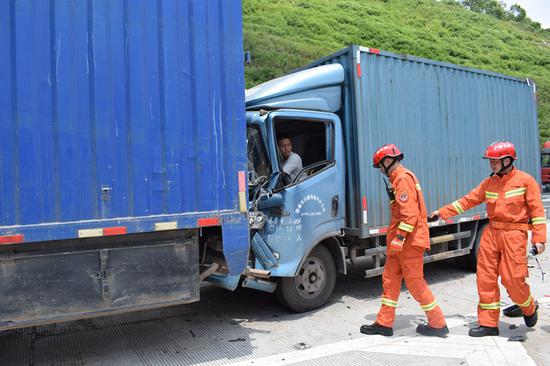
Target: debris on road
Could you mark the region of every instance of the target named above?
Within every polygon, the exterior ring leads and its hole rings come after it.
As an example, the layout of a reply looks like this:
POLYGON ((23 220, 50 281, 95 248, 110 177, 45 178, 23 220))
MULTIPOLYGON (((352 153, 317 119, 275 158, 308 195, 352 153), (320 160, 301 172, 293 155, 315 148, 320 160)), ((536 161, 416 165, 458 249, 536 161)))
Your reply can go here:
POLYGON ((238 342, 245 341, 245 339, 240 337, 239 338, 233 339, 228 340, 228 342, 238 342))
POLYGON ((306 349, 311 348, 311 346, 303 342, 301 342, 296 344, 295 343, 294 348, 298 350, 302 350, 306 349))

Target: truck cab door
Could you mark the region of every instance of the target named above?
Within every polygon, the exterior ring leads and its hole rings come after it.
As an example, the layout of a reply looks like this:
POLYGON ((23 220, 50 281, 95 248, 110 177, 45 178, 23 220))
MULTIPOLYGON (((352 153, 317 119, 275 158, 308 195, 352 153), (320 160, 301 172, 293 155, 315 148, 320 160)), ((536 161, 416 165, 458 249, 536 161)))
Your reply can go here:
POLYGON ((286 277, 294 275, 302 259, 317 243, 326 238, 340 235, 341 230, 344 226, 345 204, 345 166, 343 154, 342 134, 340 120, 335 114, 322 112, 286 110, 270 112, 266 125, 270 138, 270 152, 273 170, 277 178, 272 183, 272 192, 282 197, 282 206, 275 210, 271 209, 264 212, 267 216, 267 222, 261 235, 279 260, 277 266, 270 268, 272 275, 286 277), (292 151, 300 156, 302 163, 302 169, 289 175, 284 172, 284 159, 278 146, 282 137, 291 139, 292 151))

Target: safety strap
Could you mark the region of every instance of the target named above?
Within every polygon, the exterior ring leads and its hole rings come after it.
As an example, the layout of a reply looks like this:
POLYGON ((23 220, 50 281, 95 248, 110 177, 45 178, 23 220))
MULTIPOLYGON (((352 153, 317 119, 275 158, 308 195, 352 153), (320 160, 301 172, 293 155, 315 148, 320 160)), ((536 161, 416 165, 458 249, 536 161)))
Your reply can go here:
POLYGON ((532 225, 525 223, 515 223, 501 222, 493 220, 490 220, 490 226, 495 229, 504 230, 518 230, 527 231, 532 230, 532 225))
POLYGON ((387 177, 388 175, 389 177, 389 171, 394 164, 398 161, 398 158, 396 157, 390 157, 386 156, 381 160, 379 164, 383 170, 387 177), (391 164, 387 167, 385 167, 382 163, 385 158, 393 158, 393 160, 391 164))
MULTIPOLYGON (((514 161, 513 159, 508 157, 508 158, 510 162, 506 165, 502 164, 502 167, 497 174, 500 175, 507 169, 512 166, 514 161)), ((507 158, 505 157, 506 158, 501 158, 503 159, 507 158)))
MULTIPOLYGON (((511 161, 510 163, 506 165, 502 164, 501 166, 502 166, 501 168, 496 174, 500 176, 502 176, 502 172, 503 172, 507 169, 513 165, 513 159, 509 158, 511 161)), ((490 177, 491 177, 496 173, 492 173, 491 172, 490 177)), ((503 159, 505 158, 501 158, 501 160, 503 159)))

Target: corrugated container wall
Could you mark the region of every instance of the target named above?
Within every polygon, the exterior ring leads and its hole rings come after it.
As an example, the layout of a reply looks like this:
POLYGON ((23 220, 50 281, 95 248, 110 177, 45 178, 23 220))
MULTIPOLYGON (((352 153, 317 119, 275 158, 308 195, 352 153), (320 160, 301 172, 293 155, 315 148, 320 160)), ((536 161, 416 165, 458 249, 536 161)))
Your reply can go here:
POLYGON ((238 210, 238 170, 246 170, 244 112, 244 90, 241 5, 238 1, 125 0, 51 1, 0 1, 0 226, 19 225, 224 210, 238 210))
MULTIPOLYGON (((404 153, 404 165, 414 171, 421 183, 428 210, 434 210, 459 198, 480 183, 490 172, 487 160, 481 159, 486 147, 496 140, 508 140, 514 143, 518 152, 517 166, 532 175, 540 182, 540 149, 534 86, 526 81, 494 73, 418 58, 393 54, 388 52, 372 53, 366 48, 354 46, 311 65, 340 62, 346 69, 346 83, 352 86, 345 91, 342 117, 347 140, 356 143, 348 144, 348 168, 352 173, 348 183, 349 204, 348 213, 350 227, 363 228, 388 225, 390 216, 388 201, 380 173, 371 167, 372 155, 377 148, 386 143, 395 143, 404 153), (368 200, 368 225, 361 225, 360 202, 364 194, 368 200)), ((467 215, 484 212, 484 205, 467 212, 467 215)))

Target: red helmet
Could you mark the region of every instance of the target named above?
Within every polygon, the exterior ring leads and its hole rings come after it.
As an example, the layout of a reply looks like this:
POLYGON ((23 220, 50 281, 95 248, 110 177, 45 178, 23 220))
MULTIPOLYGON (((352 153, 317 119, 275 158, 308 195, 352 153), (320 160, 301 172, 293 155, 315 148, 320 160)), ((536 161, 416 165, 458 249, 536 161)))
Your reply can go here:
POLYGON ((393 144, 387 144, 385 145, 384 145, 378 149, 376 151, 373 155, 373 167, 377 168, 379 164, 384 158, 389 157, 393 157, 398 159, 399 161, 403 159, 403 155, 397 147, 393 144))
POLYGON ((517 157, 516 152, 514 145, 510 142, 506 141, 498 141, 491 144, 487 148, 483 157, 485 159, 501 159, 507 157, 509 157, 516 161, 517 157))

